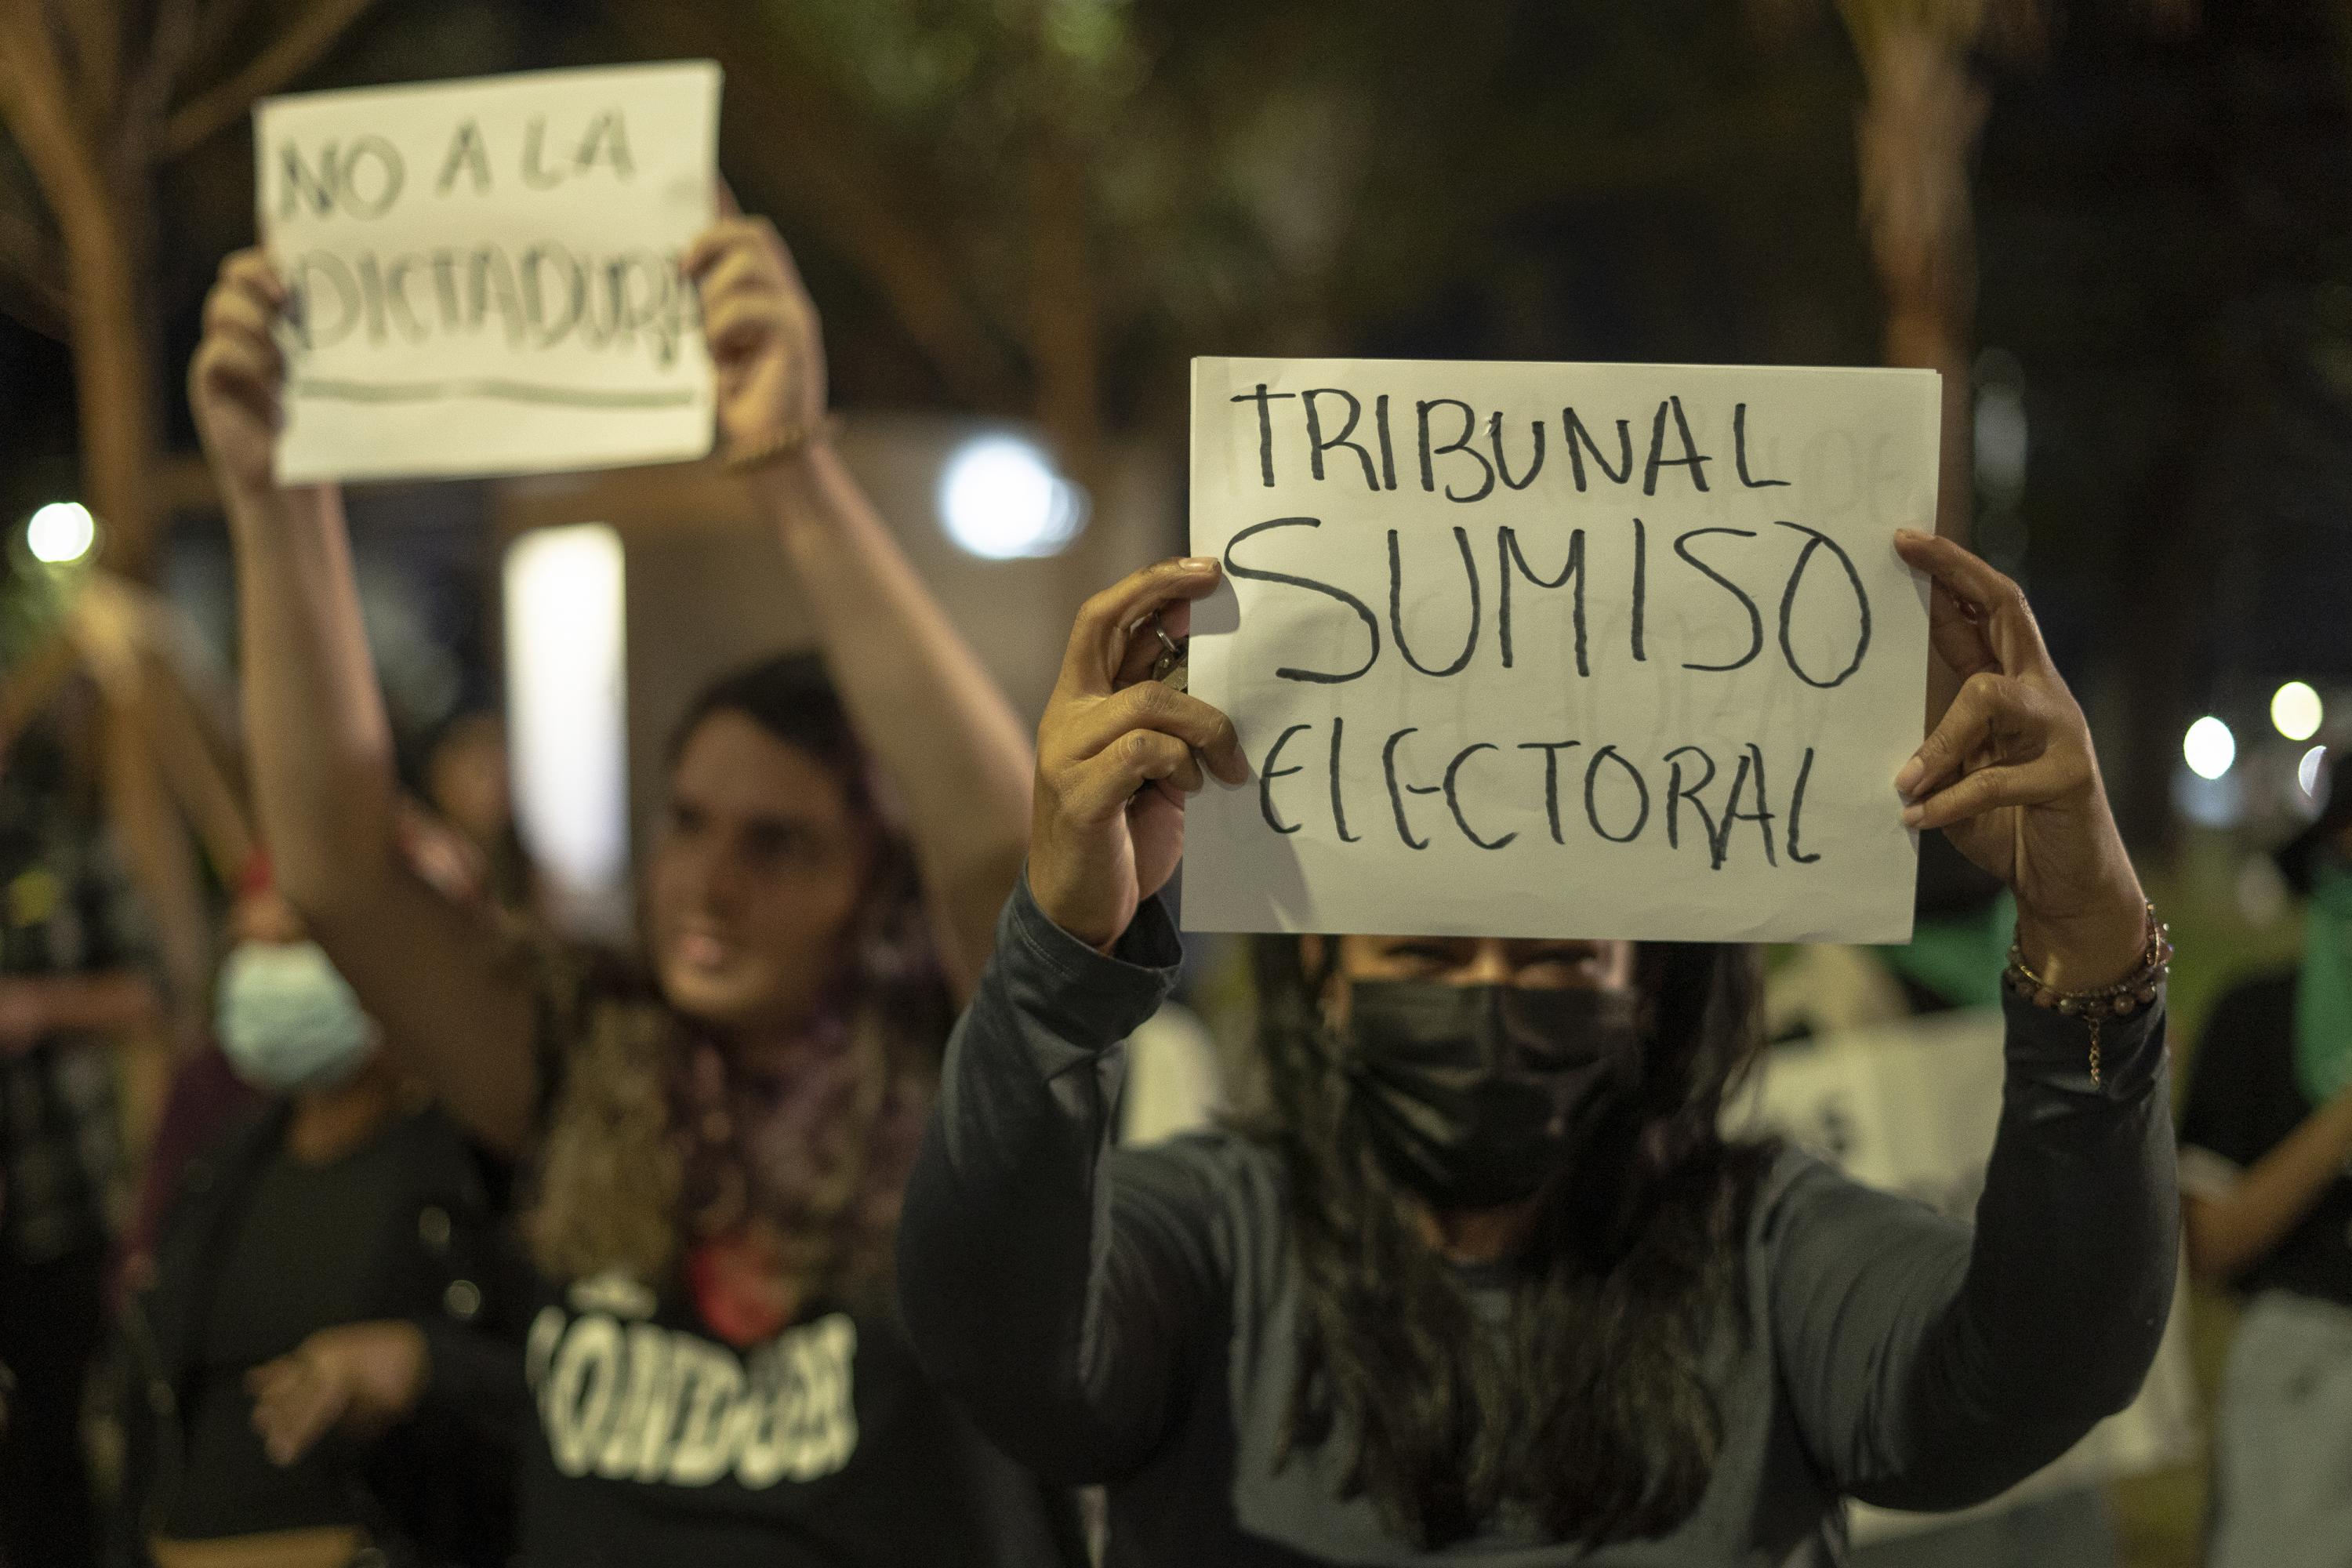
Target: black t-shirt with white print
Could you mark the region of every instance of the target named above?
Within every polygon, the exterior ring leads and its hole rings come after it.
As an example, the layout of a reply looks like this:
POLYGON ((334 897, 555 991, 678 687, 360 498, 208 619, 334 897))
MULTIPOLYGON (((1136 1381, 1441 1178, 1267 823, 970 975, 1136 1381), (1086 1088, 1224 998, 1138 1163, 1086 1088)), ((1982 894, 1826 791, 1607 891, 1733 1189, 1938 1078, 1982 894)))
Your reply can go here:
MULTIPOLYGON (((2180 1184, 2185 1194, 2219 1197, 2249 1169, 2289 1137, 2315 1110, 2298 1084, 2295 1069, 2294 975, 2291 973, 2255 980, 2231 990, 2218 1002, 2201 1035, 2193 1064, 2180 1131, 2180 1184)), ((2352 1306, 2352 1168, 2336 1177, 2298 1225, 2236 1281, 2246 1291, 2281 1289, 2352 1306)))
MULTIPOLYGON (((621 1273, 536 1282, 534 1316, 520 1331, 531 1408, 520 1483, 523 1568, 887 1568, 934 1563, 972 1568, 1074 1568, 1087 1560, 1074 1492, 1045 1485, 987 1442, 922 1371, 898 1327, 891 1300, 813 1301, 775 1335, 739 1350, 702 1320, 682 1270, 657 1290, 621 1273)), ((604 973, 552 966, 543 975, 539 1053, 541 1128, 557 1111, 571 1050, 600 1026, 659 1027, 658 1003, 604 973)), ((510 1361, 490 1379, 514 1390, 510 1361)))
POLYGON ((621 1276, 601 1276, 563 1288, 547 1287, 527 1338, 526 1368, 540 1433, 525 1462, 523 1559, 534 1568, 782 1568, 949 1563, 1009 1568, 1071 1562, 1078 1542, 1068 1496, 1047 1489, 982 1440, 930 1384, 888 1313, 817 1305, 774 1337, 741 1352, 706 1332, 683 1289, 657 1294, 621 1276))

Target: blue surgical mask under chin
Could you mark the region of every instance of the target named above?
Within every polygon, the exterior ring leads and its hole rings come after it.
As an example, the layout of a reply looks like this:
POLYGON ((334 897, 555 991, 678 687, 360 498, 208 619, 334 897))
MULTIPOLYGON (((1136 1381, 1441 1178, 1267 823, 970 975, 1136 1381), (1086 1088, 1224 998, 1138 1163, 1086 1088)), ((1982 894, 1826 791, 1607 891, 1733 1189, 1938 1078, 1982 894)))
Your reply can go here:
POLYGON ((291 943, 245 942, 231 952, 221 973, 215 1010, 216 1031, 223 1048, 238 1075, 254 1087, 274 1092, 331 1088, 351 1079, 365 1063, 376 1045, 377 1030, 348 984, 315 942, 291 943))

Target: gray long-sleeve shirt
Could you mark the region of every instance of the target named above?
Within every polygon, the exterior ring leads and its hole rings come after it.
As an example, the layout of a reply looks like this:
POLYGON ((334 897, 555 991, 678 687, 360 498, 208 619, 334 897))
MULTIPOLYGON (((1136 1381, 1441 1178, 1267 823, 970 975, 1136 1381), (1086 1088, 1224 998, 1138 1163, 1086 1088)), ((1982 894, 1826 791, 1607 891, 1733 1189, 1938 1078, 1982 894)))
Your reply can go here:
POLYGON ((2135 1394, 2158 1343, 2175 1277, 2176 1198, 2161 1008, 2105 1027, 2102 1083, 2089 1082, 2084 1024, 2011 1002, 2000 1130, 1973 1227, 1855 1184, 1801 1153, 1782 1154, 1756 1194, 1747 1241, 1749 1329, 1726 1332, 1708 1366, 1725 1428, 1720 1458, 1697 1510, 1668 1536, 1588 1552, 1506 1527, 1436 1553, 1387 1534, 1368 1500, 1340 1498, 1343 1441, 1273 1463, 1296 1368, 1299 1285, 1282 1169, 1267 1150, 1237 1135, 1210 1133, 1141 1151, 1110 1148, 1122 1040, 1166 995, 1180 950, 1171 921, 1150 901, 1108 958, 1057 929, 1023 884, 1005 909, 994 959, 950 1045, 942 1089, 906 1203, 899 1246, 904 1315, 921 1357, 1003 1446, 1052 1476, 1108 1484, 1112 1564, 1124 1568, 1418 1563, 1468 1559, 1498 1567, 1821 1564, 1839 1556, 1841 1496, 1916 1510, 1959 1507, 1994 1494, 2056 1456, 2135 1394))

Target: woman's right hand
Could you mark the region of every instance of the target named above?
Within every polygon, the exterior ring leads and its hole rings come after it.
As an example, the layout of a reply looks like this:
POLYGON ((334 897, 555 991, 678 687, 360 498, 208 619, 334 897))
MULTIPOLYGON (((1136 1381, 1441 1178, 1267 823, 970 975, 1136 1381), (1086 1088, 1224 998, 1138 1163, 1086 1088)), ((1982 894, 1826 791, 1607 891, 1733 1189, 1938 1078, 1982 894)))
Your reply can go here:
POLYGON ((429 1373, 429 1351, 422 1331, 409 1321, 380 1321, 341 1325, 314 1332, 293 1352, 251 1371, 247 1380, 255 1399, 253 1423, 273 1464, 292 1465, 331 1429, 340 1425, 362 1436, 373 1436, 410 1415, 422 1394, 429 1373))
POLYGON ((261 250, 248 247, 226 258, 204 308, 202 338, 190 367, 188 395, 201 439, 230 500, 263 496, 275 485, 272 451, 282 417, 281 392, 286 364, 272 331, 287 302, 287 291, 261 250))
POLYGON ((1033 897, 1057 927, 1105 952, 1125 932, 1141 901, 1164 886, 1181 856, 1184 795, 1203 785, 1201 761, 1223 782, 1241 784, 1249 772, 1234 725, 1216 708, 1147 677, 1161 647, 1148 627, 1155 614, 1171 637, 1183 635, 1191 603, 1216 588, 1221 572, 1215 560, 1180 557, 1145 567, 1086 602, 1076 621, 1063 668, 1041 723, 1028 876, 1033 897))

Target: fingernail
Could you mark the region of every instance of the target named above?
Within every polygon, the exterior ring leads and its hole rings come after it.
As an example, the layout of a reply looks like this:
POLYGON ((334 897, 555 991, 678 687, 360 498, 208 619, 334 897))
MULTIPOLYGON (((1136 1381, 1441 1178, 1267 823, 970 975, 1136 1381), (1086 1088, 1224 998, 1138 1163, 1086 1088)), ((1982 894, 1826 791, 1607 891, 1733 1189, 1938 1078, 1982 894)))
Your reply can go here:
POLYGON ((1906 807, 1902 815, 1902 820, 1907 827, 1918 827, 1925 819, 1925 809, 1923 805, 1913 805, 1906 807))
POLYGON ((1212 557, 1187 556, 1181 559, 1180 563, 1182 568, 1190 572, 1214 570, 1219 566, 1218 559, 1212 557))
POLYGON ((1895 778, 1895 785, 1900 794, 1909 795, 1924 773, 1924 764, 1916 753, 1903 766, 1895 778))

